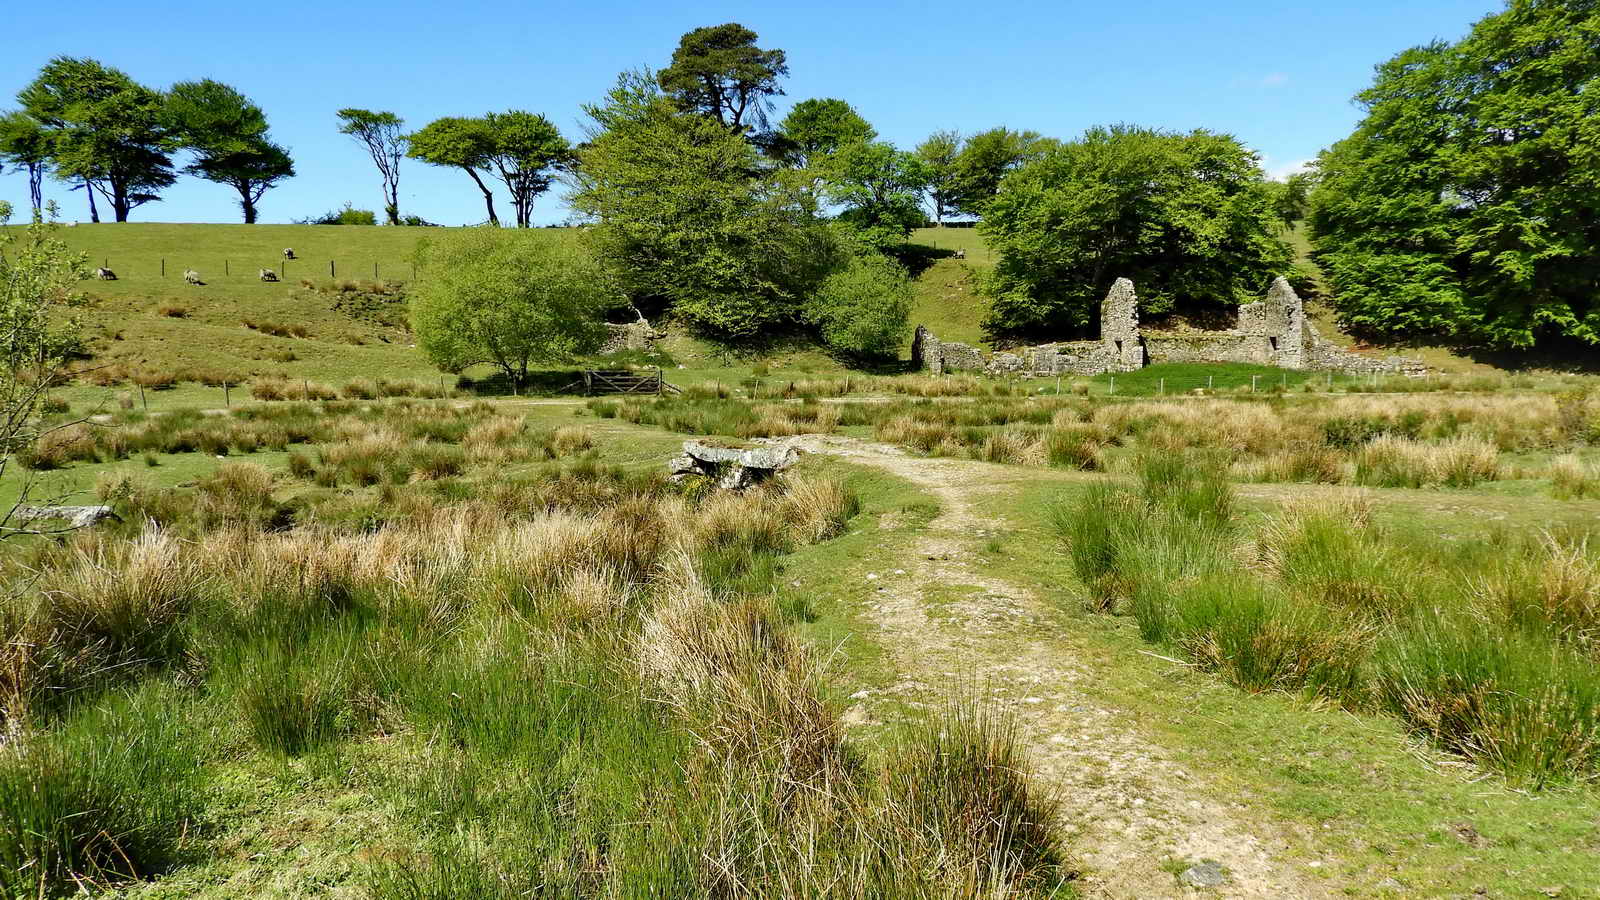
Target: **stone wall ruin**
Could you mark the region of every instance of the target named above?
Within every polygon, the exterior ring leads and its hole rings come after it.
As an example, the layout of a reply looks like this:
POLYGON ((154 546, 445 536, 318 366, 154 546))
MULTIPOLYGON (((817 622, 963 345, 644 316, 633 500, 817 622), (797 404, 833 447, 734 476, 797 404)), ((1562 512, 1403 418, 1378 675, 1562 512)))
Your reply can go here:
POLYGON ((1427 368, 1418 361, 1402 357, 1374 358, 1347 351, 1326 341, 1306 318, 1303 303, 1285 277, 1276 278, 1262 300, 1240 305, 1234 329, 1176 334, 1142 332, 1139 325, 1138 304, 1134 286, 1128 278, 1117 278, 1101 305, 1101 339, 1053 343, 988 353, 970 344, 942 341, 920 324, 912 341, 913 364, 935 375, 950 372, 979 372, 994 375, 1090 375, 1133 371, 1154 363, 1250 363, 1292 369, 1312 369, 1358 374, 1422 374, 1427 368))

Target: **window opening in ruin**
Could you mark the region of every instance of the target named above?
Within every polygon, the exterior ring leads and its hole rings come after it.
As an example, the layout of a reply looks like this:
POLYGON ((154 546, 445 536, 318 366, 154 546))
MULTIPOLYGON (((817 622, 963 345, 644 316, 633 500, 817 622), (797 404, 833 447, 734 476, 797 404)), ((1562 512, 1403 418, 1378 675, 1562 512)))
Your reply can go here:
POLYGON ((1119 340, 1114 341, 1117 354, 1120 356, 1123 350, 1123 341, 1119 340))
POLYGON ((1271 350, 1275 352, 1278 350, 1278 337, 1269 337, 1269 341, 1271 350))

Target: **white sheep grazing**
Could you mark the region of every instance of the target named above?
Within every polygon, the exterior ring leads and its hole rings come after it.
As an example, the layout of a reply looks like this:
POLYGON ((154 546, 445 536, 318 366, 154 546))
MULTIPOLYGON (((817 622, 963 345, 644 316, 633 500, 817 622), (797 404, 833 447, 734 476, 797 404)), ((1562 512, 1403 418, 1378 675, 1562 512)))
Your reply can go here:
POLYGON ((263 282, 279 282, 278 276, 274 270, 263 268, 259 270, 259 280, 263 282))
POLYGON ((197 271, 190 269, 186 269, 183 274, 184 282, 191 285, 203 285, 204 283, 201 279, 200 275, 197 271))
POLYGON ((113 281, 117 280, 117 276, 111 269, 104 267, 100 267, 95 270, 95 275, 99 280, 106 281, 113 281))
POLYGON ((296 259, 295 254, 293 248, 283 248, 283 255, 284 259, 296 259))

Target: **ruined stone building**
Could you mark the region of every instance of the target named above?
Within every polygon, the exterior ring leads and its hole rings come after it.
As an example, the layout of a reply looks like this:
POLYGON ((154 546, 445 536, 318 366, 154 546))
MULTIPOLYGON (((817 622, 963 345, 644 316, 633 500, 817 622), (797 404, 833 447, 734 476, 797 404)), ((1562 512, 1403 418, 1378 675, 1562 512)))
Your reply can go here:
POLYGON ((1130 279, 1117 278, 1101 305, 1101 331, 1099 340, 1060 342, 990 353, 968 344, 942 341, 919 324, 912 346, 913 363, 934 374, 963 371, 993 374, 1084 375, 1133 371, 1153 363, 1253 363, 1292 369, 1330 370, 1353 373, 1409 373, 1423 369, 1417 361, 1395 357, 1378 359, 1349 352, 1328 343, 1306 319, 1302 301, 1284 277, 1275 279, 1263 300, 1241 305, 1234 329, 1180 334, 1141 333, 1136 292, 1130 279))

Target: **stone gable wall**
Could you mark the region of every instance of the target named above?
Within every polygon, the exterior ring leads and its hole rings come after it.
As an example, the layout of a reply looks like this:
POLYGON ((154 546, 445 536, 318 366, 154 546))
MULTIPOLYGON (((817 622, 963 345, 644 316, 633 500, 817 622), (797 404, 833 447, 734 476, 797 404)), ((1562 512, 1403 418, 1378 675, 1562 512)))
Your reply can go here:
POLYGON ((989 354, 970 344, 942 341, 919 324, 913 341, 912 356, 915 365, 934 374, 949 372, 981 372, 989 374, 1082 375, 1135 371, 1151 363, 1253 363, 1291 369, 1331 370, 1349 373, 1419 374, 1427 370, 1420 361, 1399 357, 1377 359, 1349 352, 1326 342, 1306 319, 1303 303, 1286 279, 1278 277, 1262 300, 1241 305, 1234 330, 1171 335, 1140 333, 1136 292, 1130 279, 1117 278, 1101 305, 1101 339, 1038 345, 989 354))

